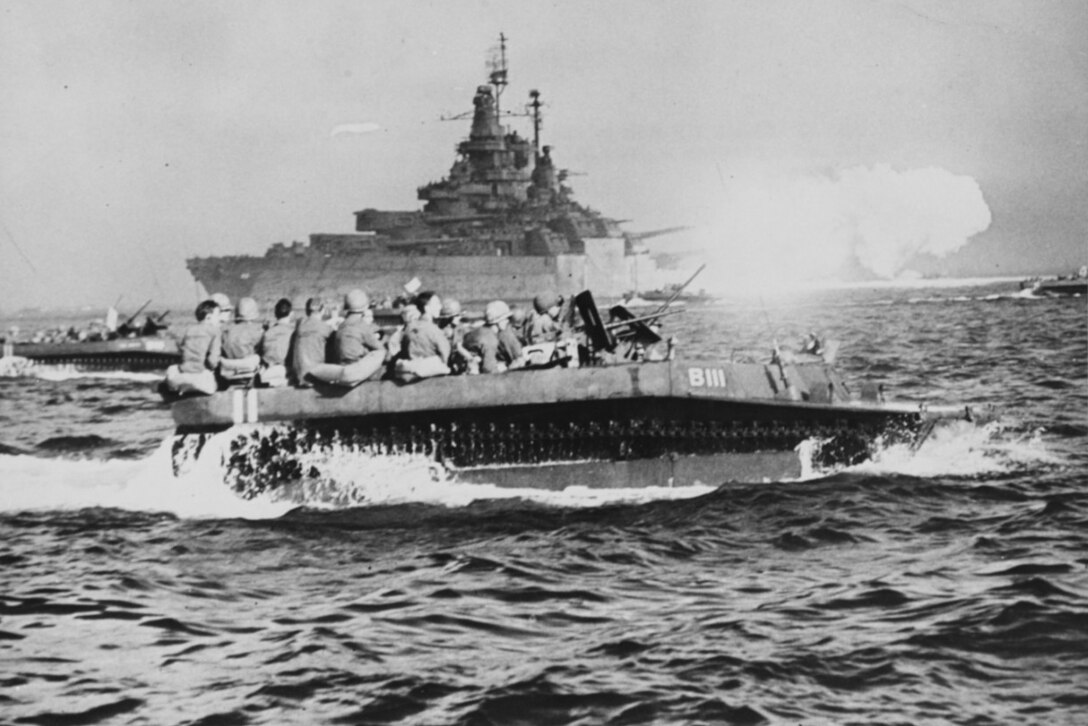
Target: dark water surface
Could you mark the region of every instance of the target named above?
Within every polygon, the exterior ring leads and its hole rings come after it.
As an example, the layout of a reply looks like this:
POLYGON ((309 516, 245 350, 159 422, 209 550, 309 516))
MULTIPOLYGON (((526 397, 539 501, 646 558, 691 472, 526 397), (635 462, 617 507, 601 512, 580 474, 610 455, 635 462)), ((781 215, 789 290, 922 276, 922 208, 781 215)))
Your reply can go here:
POLYGON ((838 363, 849 380, 875 376, 903 399, 998 403, 1004 413, 989 429, 953 428, 939 432, 916 453, 889 450, 876 462, 811 481, 726 486, 690 498, 665 501, 487 500, 427 489, 426 504, 396 496, 417 473, 389 464, 359 478, 375 497, 372 506, 287 512, 235 499, 212 477, 173 481, 163 446, 173 427, 147 381, 126 379, 0 380, 0 723, 24 724, 570 724, 1010 724, 1088 724, 1088 335, 1085 299, 1028 299, 997 283, 986 286, 838 291, 769 302, 729 302, 669 319, 685 350, 725 358, 764 354, 772 338, 791 343, 812 328, 843 341, 838 363))

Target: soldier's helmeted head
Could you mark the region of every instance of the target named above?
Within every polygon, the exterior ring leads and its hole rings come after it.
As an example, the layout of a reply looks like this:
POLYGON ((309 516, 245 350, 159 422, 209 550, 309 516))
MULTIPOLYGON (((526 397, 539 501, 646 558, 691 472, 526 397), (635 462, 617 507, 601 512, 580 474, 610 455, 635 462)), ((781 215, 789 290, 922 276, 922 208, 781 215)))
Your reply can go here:
POLYGON ((503 300, 495 300, 488 303, 485 309, 485 323, 488 325, 493 325, 501 328, 509 320, 511 313, 509 306, 503 300))
POLYGON ((557 294, 541 294, 534 297, 533 304, 535 311, 539 314, 543 314, 547 313, 552 314, 553 308, 557 314, 559 308, 562 304, 563 298, 557 294))
POLYGON ((452 319, 461 315, 462 311, 462 306, 458 300, 451 298, 447 298, 443 300, 438 317, 442 319, 452 319))
POLYGON ((246 297, 239 301, 236 313, 238 322, 252 322, 257 320, 260 315, 258 304, 254 298, 246 297))
POLYGON ((365 313, 369 308, 369 298, 366 292, 360 289, 354 289, 346 293, 344 300, 344 311, 346 314, 355 313, 365 313))

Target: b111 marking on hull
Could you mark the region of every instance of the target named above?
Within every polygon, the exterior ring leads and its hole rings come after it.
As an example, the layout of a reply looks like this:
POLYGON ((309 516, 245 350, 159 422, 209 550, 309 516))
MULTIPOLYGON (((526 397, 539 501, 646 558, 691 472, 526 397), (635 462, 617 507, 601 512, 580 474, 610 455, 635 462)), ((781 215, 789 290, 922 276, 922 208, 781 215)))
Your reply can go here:
POLYGON ((720 368, 688 368, 688 379, 690 387, 718 387, 723 388, 727 386, 727 382, 725 371, 720 368))

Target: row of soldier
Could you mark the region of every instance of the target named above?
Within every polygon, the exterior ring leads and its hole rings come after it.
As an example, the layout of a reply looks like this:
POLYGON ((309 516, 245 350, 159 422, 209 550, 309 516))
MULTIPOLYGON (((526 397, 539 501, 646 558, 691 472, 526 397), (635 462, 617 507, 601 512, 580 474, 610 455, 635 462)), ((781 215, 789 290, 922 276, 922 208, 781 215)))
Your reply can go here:
MULTIPOLYGON (((290 300, 281 298, 274 307, 274 320, 263 325, 257 302, 251 298, 240 299, 236 312, 227 297, 219 292, 196 307, 196 322, 185 330, 180 341, 182 361, 168 370, 164 386, 176 393, 212 393, 237 381, 266 386, 310 386, 317 382, 350 386, 382 377, 408 382, 435 376, 468 373, 496 373, 524 366, 532 360, 529 353, 542 353, 545 359, 554 360, 553 353, 571 331, 560 320, 563 299, 557 295, 539 295, 534 299, 532 313, 520 316, 500 299, 486 304, 483 321, 468 323, 457 300, 440 298, 435 292, 422 292, 400 311, 401 324, 390 330, 377 327, 367 293, 357 289, 345 295, 341 319, 334 330, 327 305, 319 297, 307 300, 305 314, 296 324, 290 300)), ((578 364, 572 340, 563 354, 564 360, 578 364)))

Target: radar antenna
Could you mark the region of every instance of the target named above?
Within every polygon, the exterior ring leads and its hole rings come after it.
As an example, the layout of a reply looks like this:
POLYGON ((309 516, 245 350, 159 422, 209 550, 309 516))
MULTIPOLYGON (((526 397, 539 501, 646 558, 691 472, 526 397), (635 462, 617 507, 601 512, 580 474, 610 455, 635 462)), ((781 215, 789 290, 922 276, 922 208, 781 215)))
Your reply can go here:
MULTIPOLYGON (((500 33, 500 42, 498 46, 493 46, 490 51, 490 56, 486 64, 489 70, 488 77, 488 83, 493 89, 495 113, 496 118, 511 117, 532 117, 534 125, 534 146, 539 158, 539 133, 541 125, 539 110, 542 105, 538 100, 539 92, 534 90, 529 94, 533 99, 532 103, 527 104, 524 111, 501 111, 501 97, 508 82, 508 71, 506 51, 506 34, 500 33)), ((443 121, 454 121, 472 118, 475 112, 471 110, 452 115, 443 113, 439 118, 443 121)))

